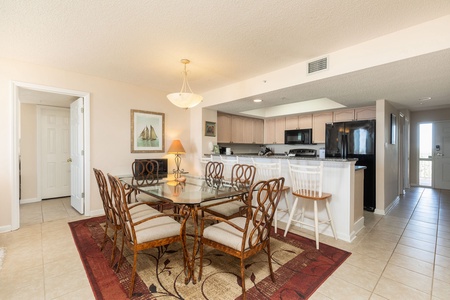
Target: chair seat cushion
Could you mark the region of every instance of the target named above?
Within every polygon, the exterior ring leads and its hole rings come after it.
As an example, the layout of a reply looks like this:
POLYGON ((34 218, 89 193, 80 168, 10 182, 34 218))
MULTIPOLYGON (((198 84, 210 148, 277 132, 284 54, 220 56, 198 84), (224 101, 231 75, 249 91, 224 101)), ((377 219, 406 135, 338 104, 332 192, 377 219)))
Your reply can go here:
POLYGON ((144 193, 140 193, 136 195, 136 201, 140 202, 151 203, 156 203, 160 202, 160 200, 147 194, 144 193))
POLYGON ((141 220, 148 217, 155 215, 162 214, 159 211, 151 207, 146 204, 138 203, 140 204, 134 203, 128 205, 130 213, 134 221, 141 220))
POLYGON ((241 209, 241 207, 245 207, 247 205, 246 204, 240 201, 234 201, 230 202, 206 208, 210 211, 214 212, 223 216, 232 216, 239 213, 241 209))
MULTIPOLYGON (((181 224, 174 220, 174 219, 167 216, 162 216, 157 218, 147 221, 138 225, 134 227, 136 235, 137 243, 139 244, 180 235, 180 230, 181 224)), ((133 216, 133 221, 136 222, 137 221, 133 216)), ((144 217, 149 217, 148 215, 144 217)), ((139 219, 143 219, 142 217, 139 219)))
MULTIPOLYGON (((225 222, 221 222, 210 226, 204 229, 203 233, 203 237, 221 244, 225 245, 238 251, 241 251, 243 232, 239 231, 230 225, 225 222)), ((242 217, 237 217, 228 221, 242 228, 245 226, 246 218, 242 217)), ((248 231, 249 233, 254 228, 250 223, 248 231)), ((248 238, 245 244, 245 249, 249 248, 248 238)))

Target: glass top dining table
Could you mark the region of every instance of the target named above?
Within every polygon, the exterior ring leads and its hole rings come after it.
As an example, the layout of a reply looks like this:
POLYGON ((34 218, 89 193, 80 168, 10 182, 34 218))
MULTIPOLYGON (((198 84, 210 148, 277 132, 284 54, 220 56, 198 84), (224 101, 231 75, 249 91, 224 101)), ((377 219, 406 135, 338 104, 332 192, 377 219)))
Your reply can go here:
POLYGON ((130 176, 128 177, 120 177, 121 181, 132 188, 161 200, 170 202, 178 205, 197 206, 201 204, 204 204, 209 201, 242 196, 248 192, 248 188, 237 189, 233 187, 225 185, 221 185, 218 187, 212 187, 207 185, 203 178, 195 177, 187 177, 186 182, 180 182, 173 180, 161 179, 157 183, 147 184, 130 176))
MULTIPOLYGON (((186 285, 191 280, 195 284, 197 280, 195 276, 195 258, 199 241, 198 234, 198 211, 205 207, 209 206, 208 201, 213 205, 218 205, 239 199, 245 199, 250 188, 244 187, 238 188, 227 185, 209 186, 203 178, 187 176, 185 182, 180 182, 173 180, 162 179, 156 183, 146 184, 144 180, 138 180, 130 176, 120 177, 120 181, 130 188, 152 196, 160 200, 175 204, 185 219, 191 218, 194 224, 193 243, 193 248, 190 254, 185 259, 185 272, 186 276, 185 281, 186 285), (224 200, 222 201, 212 201, 214 200, 224 200)), ((186 250, 186 235, 182 240, 183 246, 186 250)))

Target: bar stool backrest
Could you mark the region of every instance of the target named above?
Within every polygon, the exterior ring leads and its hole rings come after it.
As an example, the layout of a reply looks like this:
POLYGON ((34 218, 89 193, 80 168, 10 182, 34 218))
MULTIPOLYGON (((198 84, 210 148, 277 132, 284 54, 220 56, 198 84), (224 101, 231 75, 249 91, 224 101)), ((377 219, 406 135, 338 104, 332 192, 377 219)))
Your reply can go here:
POLYGON ((322 197, 323 170, 323 161, 318 165, 307 165, 293 164, 288 160, 290 174, 292 186, 292 192, 301 195, 308 197, 322 197))

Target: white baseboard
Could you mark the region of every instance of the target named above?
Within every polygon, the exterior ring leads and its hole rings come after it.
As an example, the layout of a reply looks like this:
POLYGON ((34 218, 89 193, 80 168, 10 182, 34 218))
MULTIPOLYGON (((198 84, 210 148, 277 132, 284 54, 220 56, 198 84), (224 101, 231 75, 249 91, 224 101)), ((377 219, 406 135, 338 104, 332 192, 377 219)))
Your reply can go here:
POLYGON ((21 204, 25 204, 39 202, 42 200, 35 198, 30 198, 28 199, 21 199, 19 203, 21 204))
POLYGON ((3 226, 0 226, 0 233, 4 232, 8 232, 12 231, 12 229, 11 225, 7 225, 3 226))
POLYGON ((104 209, 100 209, 98 210, 90 211, 89 217, 90 216, 95 217, 105 215, 105 213, 104 209))

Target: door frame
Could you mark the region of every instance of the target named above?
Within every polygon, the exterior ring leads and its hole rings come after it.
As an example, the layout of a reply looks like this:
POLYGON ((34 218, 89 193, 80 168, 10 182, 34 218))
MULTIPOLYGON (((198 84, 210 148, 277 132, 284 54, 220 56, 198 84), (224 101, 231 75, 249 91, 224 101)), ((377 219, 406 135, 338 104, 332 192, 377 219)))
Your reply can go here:
POLYGON ((53 87, 35 84, 16 81, 11 81, 11 91, 10 96, 12 107, 12 126, 13 130, 12 137, 11 166, 12 174, 12 189, 11 212, 11 230, 17 230, 20 226, 20 212, 19 189, 19 154, 20 118, 20 100, 18 96, 18 92, 19 88, 24 88, 37 91, 61 94, 84 98, 84 118, 83 122, 84 132, 84 173, 85 209, 84 216, 90 216, 90 93, 86 92, 53 87))

